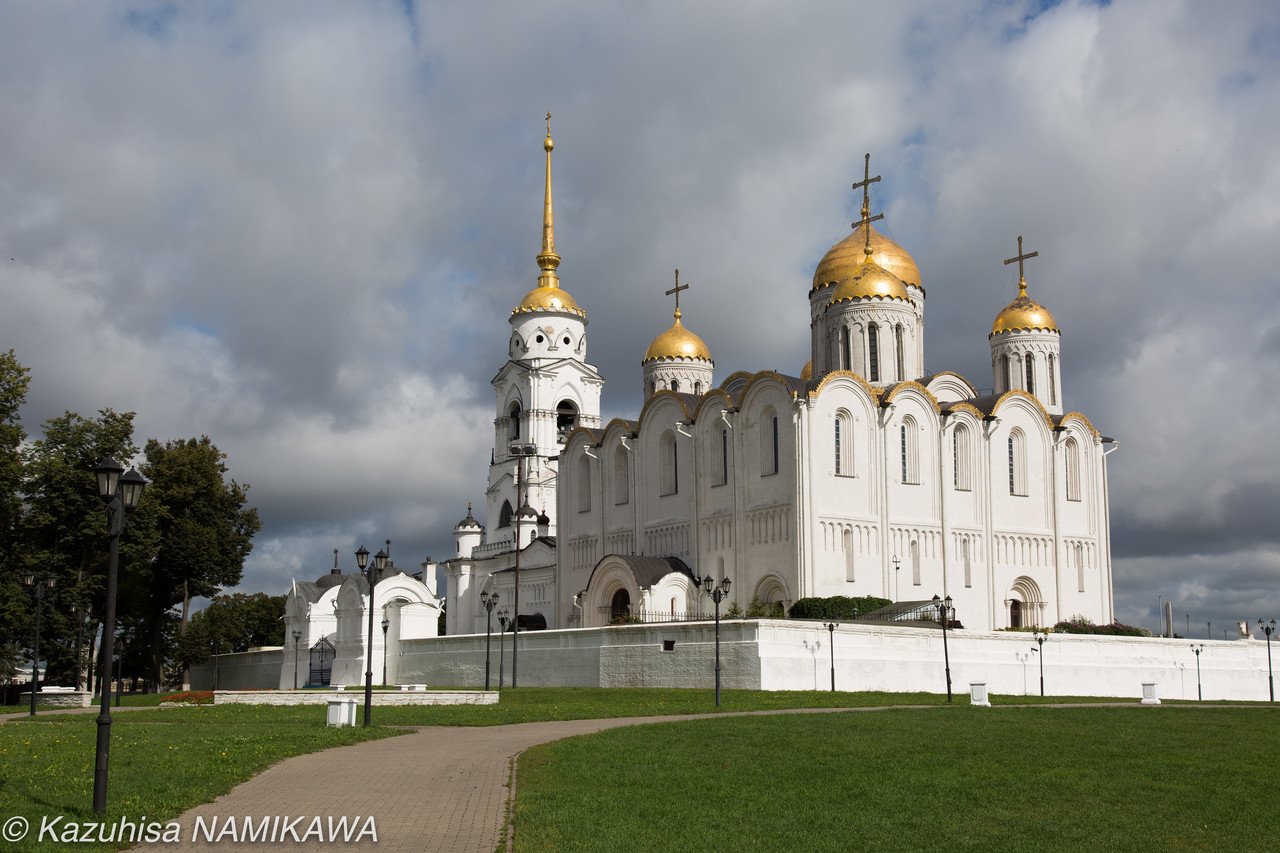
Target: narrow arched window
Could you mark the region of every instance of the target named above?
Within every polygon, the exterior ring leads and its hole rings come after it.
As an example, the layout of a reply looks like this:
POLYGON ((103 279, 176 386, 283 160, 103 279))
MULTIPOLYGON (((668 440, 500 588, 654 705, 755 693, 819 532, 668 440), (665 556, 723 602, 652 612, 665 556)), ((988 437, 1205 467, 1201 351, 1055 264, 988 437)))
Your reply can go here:
POLYGON ((702 395, 702 384, 699 382, 695 382, 693 387, 693 391, 695 395, 702 395))
POLYGON ((679 392, 679 384, 678 380, 672 379, 670 385, 670 390, 673 392, 679 392))
POLYGON ((966 537, 962 542, 962 556, 964 579, 964 583, 966 587, 972 587, 972 572, 971 549, 971 541, 966 537))
POLYGON ((854 462, 853 453, 854 449, 852 419, 847 411, 841 410, 836 413, 834 426, 835 474, 842 476, 852 476, 854 472, 854 462))
POLYGON ((614 455, 614 478, 615 504, 621 505, 629 503, 630 487, 629 455, 624 447, 619 446, 614 455))
POLYGON ((953 435, 953 485, 956 490, 967 491, 972 490, 970 468, 970 436, 968 428, 963 425, 958 425, 955 429, 953 435))
POLYGON ((578 459, 577 481, 576 486, 578 493, 578 512, 588 512, 591 508, 591 480, 590 459, 585 454, 578 459))
POLYGON ((720 437, 720 484, 727 484, 729 477, 729 430, 726 428, 721 430, 720 437))
POLYGON ((845 560, 846 581, 851 583, 856 581, 855 551, 852 531, 846 528, 843 532, 842 542, 845 560))
POLYGON ((519 402, 513 402, 509 409, 508 417, 509 421, 508 428, 508 438, 513 441, 519 440, 521 431, 520 427, 521 411, 521 407, 519 402))
POLYGON ((511 502, 505 500, 500 510, 498 528, 504 528, 510 526, 513 513, 511 502))
POLYGON ((678 493, 678 448, 673 432, 666 432, 661 440, 662 480, 661 495, 668 495, 678 493))
POLYGON ((912 565, 913 585, 920 586, 922 583, 922 572, 918 541, 914 540, 910 542, 910 557, 912 565))
POLYGON ((561 441, 578 425, 578 408, 571 400, 566 399, 559 402, 556 411, 557 435, 561 441))
POLYGON ((773 408, 766 408, 762 415, 760 423, 760 468, 762 476, 776 474, 779 470, 779 427, 777 414, 773 408))
POLYGON ((1065 472, 1067 501, 1081 501, 1080 486, 1080 453, 1079 446, 1075 438, 1068 438, 1065 444, 1065 472))
POLYGON ((771 419, 771 440, 772 450, 771 473, 777 474, 779 470, 779 421, 776 413, 771 419))
POLYGON ((1026 483, 1025 437, 1020 429, 1016 429, 1011 432, 1008 441, 1009 486, 1011 495, 1023 496, 1027 495, 1026 483))
POLYGON ((918 430, 915 420, 910 416, 906 416, 900 428, 900 447, 902 483, 907 484, 919 484, 918 445, 918 430))
POLYGON ((841 453, 842 449, 841 445, 842 419, 838 413, 834 422, 833 434, 834 442, 834 470, 837 475, 842 473, 842 465, 843 461, 841 453))
POLYGON ((1056 361, 1055 357, 1052 353, 1047 356, 1048 377, 1049 399, 1050 405, 1057 405, 1056 395, 1056 387, 1057 383, 1055 373, 1056 361))
POLYGON ((1034 361, 1035 362, 1033 354, 1027 353, 1025 356, 1025 387, 1028 393, 1035 395, 1034 361))
POLYGON ((1003 391, 1007 391, 1012 389, 1013 384, 1012 375, 1012 364, 1010 355, 1006 354, 1002 358, 1002 371, 1003 391))
POLYGON ((870 323, 867 329, 869 364, 869 379, 872 381, 880 381, 879 356, 879 346, 878 325, 875 323, 870 323))
POLYGON ((841 327, 839 334, 840 342, 840 361, 839 368, 847 370, 852 369, 851 358, 851 354, 850 333, 848 327, 841 327))
POLYGON ((901 381, 906 379, 905 364, 904 339, 904 330, 901 324, 895 325, 895 342, 897 375, 897 379, 901 381))

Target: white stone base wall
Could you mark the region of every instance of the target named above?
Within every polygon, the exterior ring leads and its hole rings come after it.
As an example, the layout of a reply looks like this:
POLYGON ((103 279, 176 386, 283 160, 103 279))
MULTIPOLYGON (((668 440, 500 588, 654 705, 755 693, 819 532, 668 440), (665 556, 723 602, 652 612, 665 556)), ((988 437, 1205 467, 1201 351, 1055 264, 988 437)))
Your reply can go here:
MULTIPOLYGON (((37 707, 43 706, 50 707, 74 707, 79 708, 90 707, 94 694, 87 692, 45 692, 41 691, 36 694, 37 707)), ((29 706, 31 695, 30 691, 19 694, 18 705, 29 706)))
MULTIPOLYGON (((214 704, 289 705, 327 705, 329 701, 347 699, 363 704, 363 691, 270 691, 266 690, 226 691, 219 690, 214 693, 214 704)), ((499 696, 496 691, 373 691, 371 705, 378 706, 469 705, 497 704, 499 696)))
MULTIPOLYGON (((217 689, 222 690, 249 689, 277 689, 282 663, 282 649, 266 650, 218 655, 217 661, 217 689)), ((211 690, 214 686, 214 665, 211 661, 191 667, 189 673, 190 690, 211 690)), ((308 665, 304 657, 302 665, 308 665)))

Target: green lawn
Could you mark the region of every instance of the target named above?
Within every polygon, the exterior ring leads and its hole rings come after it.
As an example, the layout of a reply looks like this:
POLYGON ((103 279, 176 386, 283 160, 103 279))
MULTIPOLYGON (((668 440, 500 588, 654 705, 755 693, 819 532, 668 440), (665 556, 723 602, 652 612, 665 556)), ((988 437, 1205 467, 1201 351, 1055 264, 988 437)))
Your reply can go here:
POLYGON ((964 850, 1211 851, 1252 848, 1265 839, 1280 838, 1280 815, 1264 780, 1280 751, 1280 719, 1268 708, 997 708, 980 710, 959 706, 947 709, 712 719, 620 729, 534 748, 520 757, 514 821, 517 851, 661 850, 665 851, 964 850))

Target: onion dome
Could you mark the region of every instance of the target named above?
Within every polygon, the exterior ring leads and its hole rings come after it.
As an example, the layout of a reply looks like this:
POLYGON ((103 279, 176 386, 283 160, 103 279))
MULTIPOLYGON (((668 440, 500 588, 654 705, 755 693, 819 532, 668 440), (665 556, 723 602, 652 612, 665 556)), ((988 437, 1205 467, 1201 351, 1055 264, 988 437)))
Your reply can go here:
POLYGON ((466 530, 480 530, 481 526, 473 516, 472 511, 472 504, 468 501, 467 508, 467 516, 456 524, 454 528, 455 531, 466 530))
POLYGON ((868 223, 859 222, 850 234, 833 246, 820 261, 813 276, 813 289, 837 283, 854 275, 862 265, 866 257, 865 253, 867 228, 870 232, 871 261, 908 285, 921 286, 921 276, 916 263, 909 253, 894 241, 880 234, 868 223))
POLYGON ((562 312, 585 318, 586 314, 577 304, 571 295, 559 287, 557 268, 561 260, 555 248, 551 155, 554 145, 549 129, 549 117, 548 113, 548 130, 543 144, 546 155, 546 167, 542 250, 536 257, 540 271, 537 287, 525 295, 518 305, 512 310, 513 315, 535 312, 562 312))
POLYGON ((1018 296, 997 315, 994 321, 990 337, 1006 332, 1023 330, 1032 331, 1061 332, 1049 310, 1027 297, 1027 285, 1025 279, 1020 279, 1018 296))
POLYGON ((707 345, 701 338, 682 325, 680 309, 676 309, 672 326, 656 337, 647 349, 642 364, 664 360, 686 359, 713 362, 707 345))
POLYGON ((316 586, 320 589, 328 589, 339 585, 344 581, 346 576, 342 573, 338 565, 338 549, 334 549, 334 564, 330 572, 317 579, 316 586))
POLYGON ((804 365, 799 377, 803 381, 808 381, 812 379, 813 370, 812 359, 804 365))
POLYGON ((522 522, 532 519, 536 521, 538 514, 526 501, 518 511, 517 515, 522 522))
POLYGON ((875 298, 908 302, 910 298, 904 282, 887 270, 868 258, 848 275, 838 280, 835 290, 829 304, 875 298))
POLYGON ((548 527, 552 521, 546 513, 544 508, 543 510, 537 517, 537 525, 540 527, 548 527))

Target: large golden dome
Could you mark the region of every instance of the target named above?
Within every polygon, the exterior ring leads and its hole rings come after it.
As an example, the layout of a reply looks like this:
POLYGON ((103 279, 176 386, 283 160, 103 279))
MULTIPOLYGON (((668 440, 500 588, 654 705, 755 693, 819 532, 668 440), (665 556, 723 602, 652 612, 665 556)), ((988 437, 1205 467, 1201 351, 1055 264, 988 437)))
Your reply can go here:
POLYGON ((909 302, 910 298, 904 282, 899 278, 872 260, 867 260, 850 271, 837 282, 835 290, 829 304, 869 298, 894 299, 909 302))
POLYGON ((864 248, 867 243, 864 228, 871 227, 870 245, 874 262, 908 285, 922 286, 920 272, 913 258, 896 242, 878 233, 874 227, 859 222, 850 234, 833 246, 824 256, 817 266, 813 278, 813 289, 840 281, 852 275, 862 264, 865 258, 864 248))
POLYGON ((808 381, 812 379, 813 369, 812 364, 812 360, 809 360, 803 367, 799 377, 803 381, 808 381))
POLYGON ((672 359, 686 359, 712 361, 708 347, 702 339, 681 324, 681 313, 677 309, 672 326, 655 338, 646 351, 642 364, 646 364, 652 361, 672 359))
POLYGON ((566 291, 554 284, 541 284, 524 296, 512 313, 517 314, 544 311, 564 312, 582 317, 586 316, 585 311, 580 309, 573 297, 566 291))
POLYGON ((991 336, 1010 331, 1025 330, 1060 332, 1053 317, 1050 312, 1027 296, 1027 288, 1025 280, 1019 282, 1019 295, 996 316, 992 329, 991 336))

